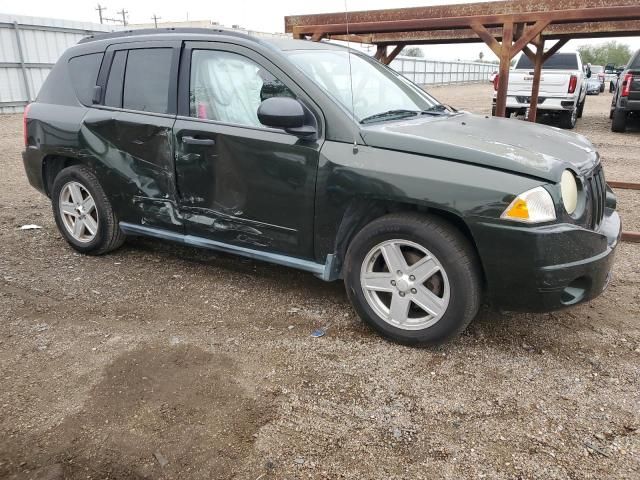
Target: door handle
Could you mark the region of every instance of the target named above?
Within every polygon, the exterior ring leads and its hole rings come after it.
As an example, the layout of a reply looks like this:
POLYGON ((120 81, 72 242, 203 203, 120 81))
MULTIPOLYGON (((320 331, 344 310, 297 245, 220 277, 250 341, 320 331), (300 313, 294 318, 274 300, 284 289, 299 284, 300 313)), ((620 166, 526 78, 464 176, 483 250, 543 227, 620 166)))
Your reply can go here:
POLYGON ((211 139, 204 139, 196 138, 192 136, 183 136, 182 139, 183 143, 192 145, 205 146, 211 146, 215 145, 215 140, 211 139))

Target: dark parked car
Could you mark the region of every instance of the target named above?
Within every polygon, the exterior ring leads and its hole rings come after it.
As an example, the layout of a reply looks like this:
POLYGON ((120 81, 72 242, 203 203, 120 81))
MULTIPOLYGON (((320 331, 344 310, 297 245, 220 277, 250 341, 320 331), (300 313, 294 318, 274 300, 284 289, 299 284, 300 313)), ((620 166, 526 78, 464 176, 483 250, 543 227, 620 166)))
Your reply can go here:
POLYGON ((143 235, 236 254, 308 271, 327 281, 343 278, 349 298, 359 315, 384 336, 406 343, 437 343, 462 331, 476 314, 483 300, 507 310, 548 311, 588 300, 600 294, 608 283, 621 225, 596 150, 584 137, 545 126, 469 114, 448 108, 397 73, 365 55, 336 45, 297 40, 263 40, 219 30, 132 31, 87 38, 67 51, 52 70, 38 96, 25 113, 25 170, 32 185, 50 197, 59 231, 73 248, 86 254, 103 254, 121 246, 127 235, 143 235))
POLYGON ((640 49, 631 58, 625 69, 620 73, 612 100, 610 115, 612 120, 611 129, 615 132, 624 132, 626 129, 627 120, 630 115, 637 115, 640 111, 640 49))

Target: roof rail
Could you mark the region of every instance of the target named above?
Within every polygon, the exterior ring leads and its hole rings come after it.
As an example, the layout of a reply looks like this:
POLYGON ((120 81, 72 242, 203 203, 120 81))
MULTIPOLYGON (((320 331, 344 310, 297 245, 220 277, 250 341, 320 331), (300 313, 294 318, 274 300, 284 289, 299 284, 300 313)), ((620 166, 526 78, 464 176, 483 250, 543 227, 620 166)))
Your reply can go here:
POLYGON ((186 34, 222 34, 254 39, 257 39, 249 35, 231 30, 211 28, 192 28, 184 27, 180 28, 168 27, 152 28, 126 30, 95 34, 83 38, 78 42, 79 44, 106 39, 110 39, 131 37, 143 35, 177 34, 181 33, 186 34))

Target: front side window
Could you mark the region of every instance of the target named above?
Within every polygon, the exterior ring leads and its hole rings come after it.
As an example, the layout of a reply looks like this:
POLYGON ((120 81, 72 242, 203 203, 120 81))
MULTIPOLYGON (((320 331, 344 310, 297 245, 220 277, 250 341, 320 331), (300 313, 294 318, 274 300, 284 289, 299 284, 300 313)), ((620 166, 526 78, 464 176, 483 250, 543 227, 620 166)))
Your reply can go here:
POLYGON ((443 106, 425 92, 388 68, 376 61, 359 55, 340 50, 296 50, 288 52, 293 63, 350 112, 353 111, 356 120, 364 123, 386 119, 384 113, 414 115, 421 112, 438 112, 443 110, 443 106), (351 93, 353 89, 353 101, 351 93))
POLYGON ((190 116, 198 118, 248 126, 262 126, 257 117, 257 111, 260 104, 265 99, 276 96, 296 97, 282 82, 262 67, 248 58, 234 53, 210 50, 194 50, 192 53, 189 94, 190 98, 190 116))
POLYGON ((137 49, 129 51, 126 66, 123 97, 123 108, 141 111, 159 113, 169 113, 169 106, 170 82, 172 73, 171 69, 173 52, 172 48, 150 48, 148 49, 137 49))

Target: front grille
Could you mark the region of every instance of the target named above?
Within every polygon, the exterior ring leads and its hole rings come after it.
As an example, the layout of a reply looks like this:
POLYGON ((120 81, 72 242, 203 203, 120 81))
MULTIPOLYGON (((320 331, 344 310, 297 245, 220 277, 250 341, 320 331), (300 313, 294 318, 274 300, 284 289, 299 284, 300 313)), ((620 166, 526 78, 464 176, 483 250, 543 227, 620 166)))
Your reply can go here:
POLYGON ((601 165, 598 165, 586 179, 586 184, 588 199, 590 207, 590 218, 589 222, 590 226, 593 230, 597 230, 604 216, 605 203, 606 199, 606 184, 604 175, 604 171, 601 165))

